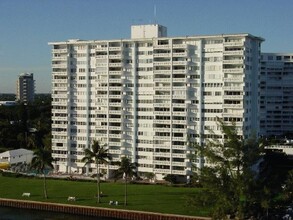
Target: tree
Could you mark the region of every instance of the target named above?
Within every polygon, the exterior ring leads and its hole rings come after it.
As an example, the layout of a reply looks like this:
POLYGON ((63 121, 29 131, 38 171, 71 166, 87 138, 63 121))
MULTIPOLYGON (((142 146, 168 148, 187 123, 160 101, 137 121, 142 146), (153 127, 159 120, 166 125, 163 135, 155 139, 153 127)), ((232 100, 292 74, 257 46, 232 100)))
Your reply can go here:
POLYGON ((288 173, 287 178, 285 182, 284 189, 283 187, 284 191, 284 194, 285 200, 289 201, 293 201, 293 169, 291 169, 288 173))
POLYGON ((117 177, 119 176, 124 178, 125 188, 125 194, 124 201, 124 205, 127 206, 127 182, 130 177, 137 176, 137 168, 138 164, 135 162, 132 163, 129 158, 125 157, 122 157, 120 162, 118 162, 114 163, 114 164, 119 166, 118 170, 116 170, 115 176, 117 177))
POLYGON ((163 179, 168 182, 172 185, 172 184, 176 184, 177 183, 177 179, 176 175, 172 174, 167 174, 163 179))
POLYGON ((223 122, 219 120, 219 124, 222 130, 223 136, 223 143, 218 139, 206 140, 205 146, 197 146, 195 148, 197 156, 204 157, 208 165, 200 169, 197 173, 199 183, 203 186, 203 190, 198 197, 193 199, 194 204, 203 206, 210 205, 213 207, 213 218, 220 219, 225 218, 228 216, 236 216, 239 218, 243 218, 247 204, 251 200, 247 193, 252 193, 248 189, 249 183, 253 184, 255 175, 256 175, 251 167, 259 158, 259 143, 253 138, 245 141, 237 133, 236 125, 227 125, 223 122))
POLYGON ((145 172, 145 176, 151 183, 153 181, 154 183, 156 176, 155 174, 151 172, 147 172, 146 174, 145 172))
POLYGON ((97 195, 98 203, 100 203, 100 193, 101 195, 100 186, 100 165, 109 163, 110 157, 108 153, 108 149, 105 149, 105 147, 100 145, 98 141, 94 141, 91 147, 92 149, 93 150, 87 149, 84 150, 85 155, 86 156, 82 158, 82 162, 85 162, 85 165, 88 165, 92 163, 95 163, 97 168, 96 177, 97 175, 97 195))
POLYGON ((55 160, 52 158, 51 151, 42 147, 38 147, 34 152, 34 157, 32 158, 31 167, 32 168, 37 170, 38 172, 43 174, 44 194, 44 196, 47 200, 48 196, 47 194, 46 177, 46 172, 48 169, 52 169, 54 168, 52 162, 55 160))

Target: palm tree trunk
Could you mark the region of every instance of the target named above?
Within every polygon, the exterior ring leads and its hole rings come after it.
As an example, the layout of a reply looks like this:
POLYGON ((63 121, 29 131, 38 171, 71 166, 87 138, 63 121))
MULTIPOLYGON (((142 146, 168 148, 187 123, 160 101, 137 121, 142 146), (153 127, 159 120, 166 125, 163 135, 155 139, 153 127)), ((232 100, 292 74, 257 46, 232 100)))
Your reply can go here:
POLYGON ((97 163, 97 193, 98 203, 100 203, 100 172, 99 163, 97 163))
POLYGON ((125 197, 124 200, 125 198, 124 202, 124 206, 127 206, 127 173, 125 176, 125 197))
POLYGON ((43 173, 44 187, 44 196, 46 200, 48 198, 47 193, 46 181, 46 177, 45 173, 43 173))

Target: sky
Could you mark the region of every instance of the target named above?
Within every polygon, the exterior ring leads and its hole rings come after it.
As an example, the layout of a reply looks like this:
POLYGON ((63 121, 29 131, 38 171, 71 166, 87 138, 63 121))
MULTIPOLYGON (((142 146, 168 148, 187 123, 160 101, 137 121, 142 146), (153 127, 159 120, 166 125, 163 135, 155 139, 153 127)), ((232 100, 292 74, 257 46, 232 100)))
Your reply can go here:
POLYGON ((293 0, 177 0, 0 0, 0 93, 15 93, 17 76, 23 72, 33 72, 36 83, 36 93, 49 93, 51 89, 51 47, 47 42, 64 41, 69 39, 100 40, 130 38, 130 26, 134 24, 148 24, 156 22, 168 28, 168 37, 182 36, 241 33, 249 33, 253 35, 262 37, 266 40, 262 45, 262 52, 282 52, 293 53, 293 0))

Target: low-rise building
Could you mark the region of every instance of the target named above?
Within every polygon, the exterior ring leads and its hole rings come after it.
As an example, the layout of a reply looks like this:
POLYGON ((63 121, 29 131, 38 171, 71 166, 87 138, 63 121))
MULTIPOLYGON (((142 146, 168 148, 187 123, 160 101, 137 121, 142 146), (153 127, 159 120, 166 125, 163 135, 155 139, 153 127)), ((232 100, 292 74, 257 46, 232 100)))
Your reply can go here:
POLYGON ((0 163, 7 163, 10 165, 18 164, 19 163, 24 163, 29 164, 31 161, 33 157, 33 151, 32 151, 25 149, 21 148, 21 149, 12 150, 4 152, 0 154, 0 163))

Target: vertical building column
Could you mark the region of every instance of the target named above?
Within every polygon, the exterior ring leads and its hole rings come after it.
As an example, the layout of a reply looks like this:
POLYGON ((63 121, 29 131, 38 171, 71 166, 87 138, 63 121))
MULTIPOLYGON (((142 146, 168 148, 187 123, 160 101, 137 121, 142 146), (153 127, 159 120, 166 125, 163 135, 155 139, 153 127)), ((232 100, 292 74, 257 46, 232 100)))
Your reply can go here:
MULTIPOLYGON (((91 144, 90 135, 90 130, 89 115, 90 97, 89 92, 90 94, 90 88, 89 71, 89 63, 90 59, 89 55, 90 51, 89 44, 88 44, 84 47, 86 47, 86 63, 85 67, 86 79, 86 93, 85 97, 86 101, 85 103, 86 113, 86 144, 85 148, 88 149, 89 149, 92 143, 91 144)), ((86 168, 86 175, 88 175, 89 171, 89 165, 87 165, 86 168)))
MULTIPOLYGON (((204 106, 203 105, 203 98, 204 100, 203 94, 203 90, 204 74, 203 65, 204 63, 202 55, 203 49, 203 40, 200 40, 200 43, 198 48, 199 60, 200 64, 199 66, 200 80, 198 93, 199 97, 199 104, 198 102, 199 108, 198 110, 199 114, 199 127, 198 131, 199 135, 199 144, 202 148, 203 145, 204 137, 204 132, 203 125, 204 123, 202 117, 203 119, 203 114, 202 110, 204 106)), ((199 168, 202 168, 203 166, 203 159, 200 155, 198 159, 199 161, 199 168)))
POLYGON ((172 170, 173 158, 173 148, 172 144, 173 136, 173 102, 172 104, 173 96, 173 43, 172 38, 170 41, 169 39, 170 57, 171 57, 170 62, 170 97, 170 132, 170 167, 170 174, 172 174, 173 168, 172 170))
POLYGON ((70 57, 71 49, 70 51, 71 45, 67 45, 67 65, 66 63, 67 69, 67 108, 67 134, 66 147, 67 153, 66 169, 66 173, 70 173, 71 171, 71 163, 70 158, 71 160, 70 152, 70 148, 71 136, 70 127, 71 119, 70 121, 71 99, 71 91, 70 80, 71 68, 70 57))
POLYGON ((136 156, 136 149, 137 143, 136 145, 137 133, 137 102, 136 104, 137 96, 137 62, 138 62, 136 53, 137 47, 137 43, 134 43, 132 49, 132 58, 133 66, 132 70, 133 78, 133 101, 132 105, 133 109, 133 127, 132 136, 133 134, 132 140, 133 138, 132 147, 132 162, 136 162, 137 161, 136 156))

